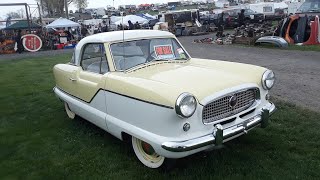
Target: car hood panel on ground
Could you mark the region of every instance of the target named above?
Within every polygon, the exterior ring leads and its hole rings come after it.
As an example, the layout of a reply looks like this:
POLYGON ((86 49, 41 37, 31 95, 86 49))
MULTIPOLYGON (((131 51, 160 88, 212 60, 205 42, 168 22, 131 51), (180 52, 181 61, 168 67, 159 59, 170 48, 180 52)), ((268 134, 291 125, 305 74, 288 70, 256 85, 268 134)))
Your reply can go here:
POLYGON ((261 77, 263 73, 266 69, 264 68, 251 65, 210 60, 196 59, 192 58, 189 62, 182 63, 154 62, 158 63, 152 66, 148 66, 137 68, 131 72, 125 73, 118 73, 110 74, 108 90, 143 100, 174 107, 177 97, 184 92, 188 92, 192 94, 200 101, 206 97, 222 90, 243 84, 254 83, 260 86, 261 84, 261 77), (262 74, 259 76, 256 74, 262 74))

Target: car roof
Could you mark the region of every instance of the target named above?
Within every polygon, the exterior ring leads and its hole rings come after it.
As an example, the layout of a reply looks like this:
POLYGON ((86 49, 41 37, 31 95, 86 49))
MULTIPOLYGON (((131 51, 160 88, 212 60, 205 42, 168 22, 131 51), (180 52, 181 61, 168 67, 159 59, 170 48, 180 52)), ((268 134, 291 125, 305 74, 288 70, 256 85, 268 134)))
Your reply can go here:
POLYGON ((114 42, 136 40, 142 39, 163 38, 174 38, 175 36, 171 33, 167 31, 153 30, 126 30, 122 31, 116 31, 101 33, 96 34, 88 36, 82 39, 77 45, 75 49, 75 60, 76 64, 79 64, 80 60, 80 53, 82 48, 85 44, 94 43, 101 43, 114 42))
POLYGON ((162 37, 173 37, 175 36, 171 33, 166 31, 154 30, 126 30, 122 31, 116 31, 101 33, 88 36, 84 38, 79 42, 78 46, 89 43, 104 43, 109 42, 124 41, 140 39, 162 37))

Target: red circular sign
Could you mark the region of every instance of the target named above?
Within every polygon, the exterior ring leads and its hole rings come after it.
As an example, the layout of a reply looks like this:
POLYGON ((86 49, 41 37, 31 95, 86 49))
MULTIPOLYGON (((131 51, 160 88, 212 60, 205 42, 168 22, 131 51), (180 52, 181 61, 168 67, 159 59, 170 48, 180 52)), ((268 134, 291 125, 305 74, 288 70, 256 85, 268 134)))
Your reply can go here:
POLYGON ((25 49, 31 52, 35 52, 41 49, 42 45, 42 40, 36 35, 32 34, 28 34, 23 36, 22 37, 23 45, 25 49))

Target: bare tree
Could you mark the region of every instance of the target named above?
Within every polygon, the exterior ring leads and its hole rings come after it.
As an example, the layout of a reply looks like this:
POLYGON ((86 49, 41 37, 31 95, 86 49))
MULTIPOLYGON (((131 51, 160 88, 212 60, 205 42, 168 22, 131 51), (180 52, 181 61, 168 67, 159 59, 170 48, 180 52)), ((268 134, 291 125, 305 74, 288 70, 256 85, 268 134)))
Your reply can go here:
POLYGON ((20 13, 24 11, 22 10, 21 12, 21 8, 20 10, 14 12, 10 12, 5 15, 8 17, 10 17, 14 19, 18 19, 23 18, 23 13, 20 13))
POLYGON ((73 2, 76 6, 78 10, 86 8, 88 5, 88 1, 86 0, 73 0, 73 2))
POLYGON ((21 18, 24 18, 25 12, 25 10, 21 8, 22 9, 17 10, 17 11, 20 15, 21 18))
MULTIPOLYGON (((38 2, 42 2, 42 6, 43 10, 47 12, 49 16, 60 15, 61 17, 64 13, 64 0, 37 0, 38 2)), ((67 0, 67 4, 70 5, 73 1, 74 0, 67 0)))

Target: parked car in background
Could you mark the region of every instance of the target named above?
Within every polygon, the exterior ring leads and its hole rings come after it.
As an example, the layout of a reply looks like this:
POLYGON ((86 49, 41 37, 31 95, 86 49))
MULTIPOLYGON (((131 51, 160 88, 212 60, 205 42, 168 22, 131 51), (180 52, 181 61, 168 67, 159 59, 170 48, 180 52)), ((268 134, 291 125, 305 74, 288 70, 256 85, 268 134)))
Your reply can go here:
POLYGON ((84 38, 77 44, 72 58, 68 64, 56 64, 53 69, 56 84, 53 91, 64 104, 68 117, 73 119, 78 115, 120 139, 126 141, 130 141, 135 154, 144 165, 151 168, 157 168, 171 164, 174 159, 185 157, 195 153, 210 149, 223 143, 238 137, 259 126, 267 127, 269 117, 276 109, 274 104, 270 102, 269 90, 273 87, 275 80, 275 75, 272 71, 265 68, 252 65, 223 61, 192 58, 174 35, 166 31, 148 30, 132 30, 130 31, 116 31, 92 35, 84 38))
POLYGON ((171 6, 167 6, 167 8, 165 9, 170 10, 175 10, 175 6, 173 5, 171 6))
POLYGON ((156 7, 152 7, 151 10, 155 12, 158 12, 160 10, 156 7))
POLYGON ((208 10, 210 8, 206 5, 200 5, 199 4, 198 9, 203 11, 204 10, 208 10))
POLYGON ((275 9, 275 12, 273 16, 269 17, 265 17, 266 20, 270 19, 273 20, 281 20, 287 16, 285 10, 283 9, 275 9))
POLYGON ((200 14, 200 19, 198 20, 202 23, 201 24, 205 25, 210 24, 215 24, 216 26, 218 15, 216 14, 202 14, 201 16, 200 14))
MULTIPOLYGON (((225 27, 237 27, 238 25, 238 16, 241 11, 241 9, 230 9, 228 10, 224 10, 224 17, 225 27)), ((249 9, 245 9, 244 16, 245 14, 245 23, 262 23, 264 20, 264 14, 260 13, 257 13, 249 9)), ((221 13, 217 14, 215 14, 212 18, 213 22, 217 25, 218 21, 219 16, 220 18, 221 13)))

